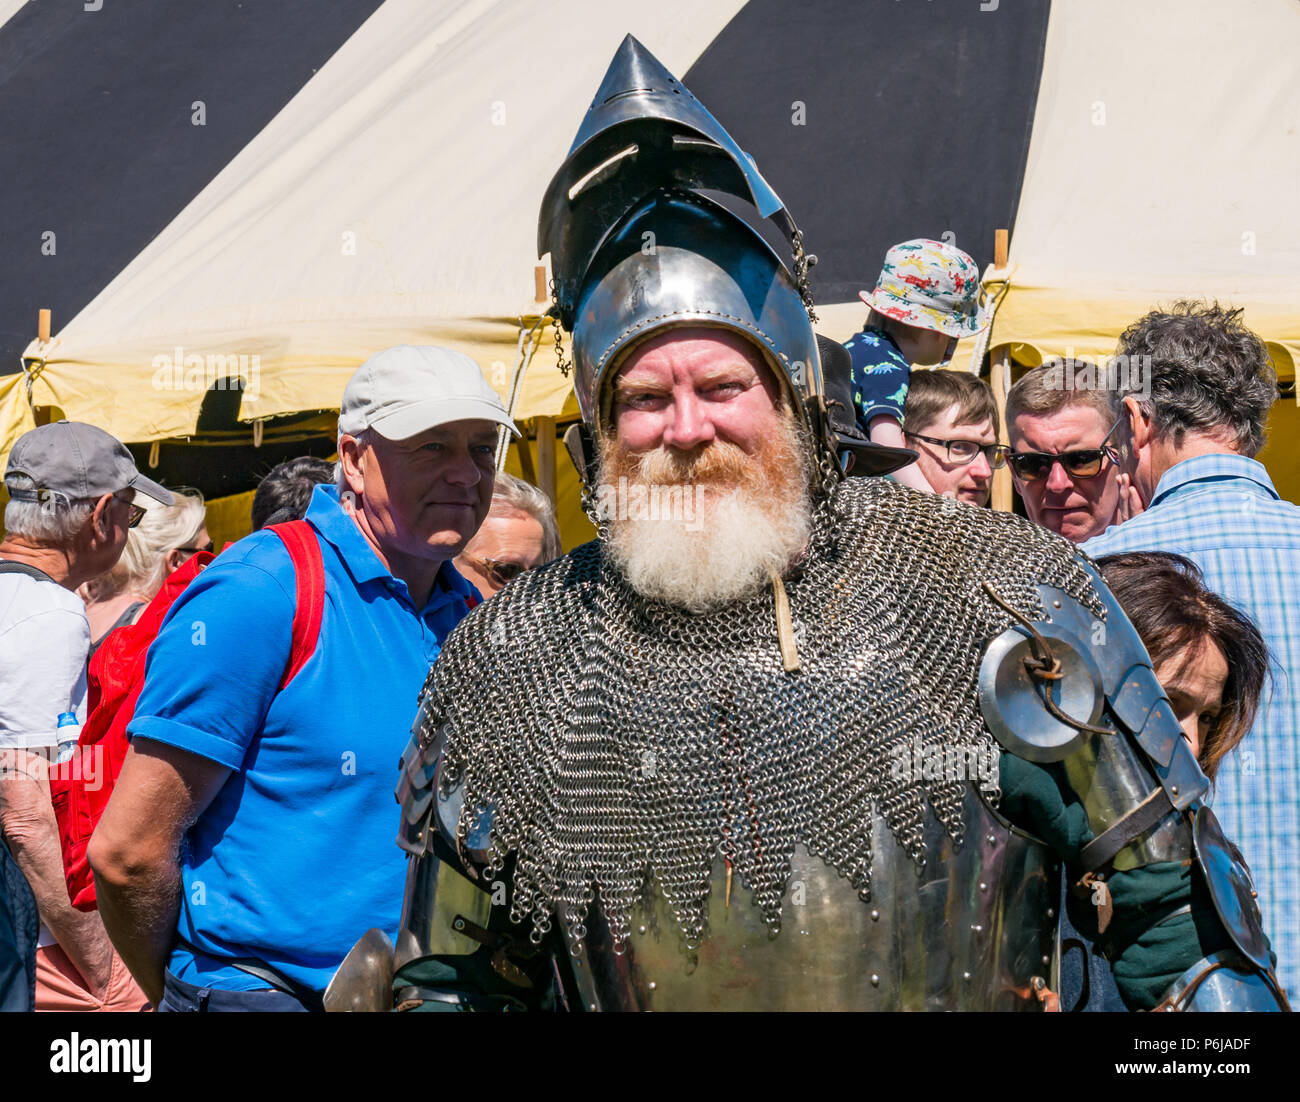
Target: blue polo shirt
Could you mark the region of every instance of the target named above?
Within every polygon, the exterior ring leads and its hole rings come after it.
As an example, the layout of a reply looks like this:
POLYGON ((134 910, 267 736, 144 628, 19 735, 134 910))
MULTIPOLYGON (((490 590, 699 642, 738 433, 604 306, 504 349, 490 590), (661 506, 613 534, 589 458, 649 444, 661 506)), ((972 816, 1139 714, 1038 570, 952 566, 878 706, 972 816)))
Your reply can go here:
POLYGON ((234 958, 257 958, 315 990, 323 990, 347 951, 368 928, 378 927, 395 939, 403 896, 406 856, 395 844, 397 766, 416 713, 416 697, 442 643, 478 594, 447 562, 424 609, 416 610, 404 582, 391 576, 339 502, 335 486, 318 486, 305 518, 319 537, 326 580, 322 627, 314 653, 283 692, 276 692, 289 655, 296 594, 295 569, 282 542, 271 532, 257 532, 231 546, 192 582, 172 608, 148 654, 146 679, 128 734, 187 750, 231 769, 229 779, 187 835, 181 865, 184 890, 177 932, 198 951, 177 947, 168 966, 182 981, 235 991, 266 987, 266 983, 222 962, 234 958))

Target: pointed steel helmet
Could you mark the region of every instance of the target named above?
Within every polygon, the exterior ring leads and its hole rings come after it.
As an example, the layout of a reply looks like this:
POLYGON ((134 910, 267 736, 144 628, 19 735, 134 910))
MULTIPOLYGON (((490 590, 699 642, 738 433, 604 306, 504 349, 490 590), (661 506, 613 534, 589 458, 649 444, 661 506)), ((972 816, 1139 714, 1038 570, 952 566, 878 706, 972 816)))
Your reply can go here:
MULTIPOLYGON (((608 389, 619 360, 638 343, 671 327, 706 325, 738 333, 760 348, 795 410, 819 445, 823 440, 836 456, 846 447, 862 458, 858 469, 875 473, 905 465, 915 453, 871 445, 856 428, 851 403, 835 417, 829 409, 821 354, 805 299, 793 275, 756 229, 699 191, 721 191, 751 203, 761 218, 769 219, 800 252, 796 227, 784 205, 748 157, 701 103, 629 34, 612 61, 568 155, 548 187, 539 219, 538 256, 550 253, 556 300, 552 312, 573 335, 574 386, 584 421, 598 435, 607 429, 608 389)), ((842 371, 829 390, 846 398, 849 378, 842 371)))

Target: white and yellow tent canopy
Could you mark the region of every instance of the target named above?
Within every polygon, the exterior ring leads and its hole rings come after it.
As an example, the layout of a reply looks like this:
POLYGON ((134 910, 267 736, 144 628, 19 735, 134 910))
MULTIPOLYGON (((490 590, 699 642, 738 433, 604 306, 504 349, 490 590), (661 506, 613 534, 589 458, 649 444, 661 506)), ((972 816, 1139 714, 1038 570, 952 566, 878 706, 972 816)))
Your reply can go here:
POLYGON ((1238 0, 1231 4, 1177 0, 1095 0, 1086 4, 1053 3, 1031 145, 1005 273, 1005 291, 990 340, 1030 366, 1048 357, 1102 358, 1115 352, 1117 334, 1148 310, 1183 298, 1216 300, 1243 309, 1245 322, 1267 342, 1284 394, 1271 412, 1268 444, 1260 456, 1284 497, 1300 501, 1300 421, 1293 392, 1300 347, 1300 70, 1300 5, 1287 0, 1238 0))
MULTIPOLYGON (((100 425, 124 440, 139 442, 192 435, 200 403, 214 373, 245 372, 241 420, 253 421, 302 411, 336 409, 347 377, 367 355, 396 343, 441 343, 473 355, 506 397, 538 316, 535 243, 538 206, 617 44, 629 30, 649 38, 668 64, 686 68, 742 4, 715 0, 671 0, 654 8, 588 0, 543 5, 526 0, 387 0, 286 107, 112 283, 48 343, 34 342, 25 355, 38 369, 31 401, 100 425), (568 45, 574 27, 581 28, 582 51, 568 45)), ((535 358, 552 369, 528 371, 517 407, 520 417, 563 415, 572 393, 554 368, 554 341, 540 341, 535 358)))
POLYGON ((1016 344, 1025 363, 1070 353, 1091 358, 1113 353, 1117 334, 1152 306, 1179 298, 1214 298, 1245 308, 1245 320, 1269 342, 1279 370, 1292 376, 1300 354, 1300 128, 1300 5, 1288 0, 1235 0, 1230 4, 1181 0, 1092 0, 1053 4, 1025 178, 1011 239, 1008 291, 997 314, 993 342, 1016 344))
MULTIPOLYGON (((248 425, 337 406, 346 378, 373 351, 400 342, 449 344, 473 355, 521 419, 573 417, 572 391, 556 370, 553 335, 537 325, 547 297, 535 252, 537 207, 620 40, 630 31, 682 78, 756 160, 822 259, 814 273, 822 330, 843 340, 866 316, 856 291, 871 287, 887 245, 914 236, 950 237, 983 262, 991 258, 993 227, 1012 227, 1009 264, 991 274, 1004 290, 990 340, 1025 364, 1050 355, 1106 355, 1123 327, 1159 302, 1202 296, 1243 306, 1287 379, 1300 352, 1300 126, 1300 7, 1291 0, 1030 0, 989 12, 872 0, 827 0, 811 7, 768 0, 669 0, 653 7, 629 0, 386 0, 286 106, 110 284, 48 342, 32 342, 26 375, 0 377, 0 450, 33 423, 33 409, 94 422, 132 443, 192 438, 205 392, 223 371, 245 376, 239 419, 248 425)), ((1279 431, 1265 455, 1285 495, 1300 496, 1296 450, 1279 431)), ((574 518, 572 472, 561 458, 560 493, 574 518)))

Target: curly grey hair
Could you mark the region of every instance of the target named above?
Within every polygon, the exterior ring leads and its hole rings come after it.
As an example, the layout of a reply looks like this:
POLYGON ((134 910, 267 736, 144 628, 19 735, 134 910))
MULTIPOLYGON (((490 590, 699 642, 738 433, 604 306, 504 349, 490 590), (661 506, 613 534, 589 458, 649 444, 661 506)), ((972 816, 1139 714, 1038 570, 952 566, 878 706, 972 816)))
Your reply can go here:
POLYGON ((1179 448, 1188 432, 1226 437, 1237 452, 1251 458, 1263 447, 1265 418, 1277 397, 1276 374, 1263 341, 1240 321, 1243 310, 1184 299, 1166 310, 1155 309, 1131 325, 1120 337, 1119 352, 1130 357, 1150 356, 1150 396, 1134 394, 1140 408, 1151 417, 1154 430, 1179 448))

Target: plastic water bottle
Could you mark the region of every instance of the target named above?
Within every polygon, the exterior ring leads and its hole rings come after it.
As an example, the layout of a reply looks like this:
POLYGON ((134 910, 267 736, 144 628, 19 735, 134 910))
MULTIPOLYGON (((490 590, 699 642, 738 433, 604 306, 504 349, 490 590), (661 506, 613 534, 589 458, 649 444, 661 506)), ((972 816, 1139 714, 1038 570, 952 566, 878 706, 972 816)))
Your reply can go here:
POLYGON ((62 763, 71 759, 76 752, 81 732, 81 726, 74 711, 59 714, 57 726, 58 752, 57 763, 62 763))

